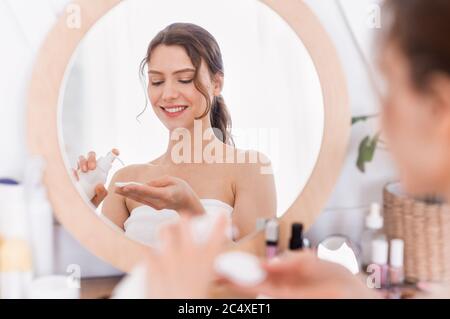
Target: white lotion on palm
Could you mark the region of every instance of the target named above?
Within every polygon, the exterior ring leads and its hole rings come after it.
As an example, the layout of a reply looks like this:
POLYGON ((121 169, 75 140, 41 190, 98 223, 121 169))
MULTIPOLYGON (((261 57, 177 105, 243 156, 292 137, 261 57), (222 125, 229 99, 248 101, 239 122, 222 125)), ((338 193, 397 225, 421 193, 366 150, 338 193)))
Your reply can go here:
POLYGON ((261 283, 265 280, 267 273, 261 268, 259 259, 257 257, 247 253, 239 252, 228 252, 218 256, 215 261, 215 271, 219 274, 227 278, 231 281, 242 286, 255 286, 261 283))
POLYGON ((112 167, 112 164, 118 155, 118 151, 114 150, 110 152, 105 156, 98 159, 96 169, 85 173, 80 171, 78 173, 79 179, 78 183, 81 187, 90 201, 95 195, 95 187, 100 184, 104 185, 106 183, 109 171, 112 167))
POLYGON ((132 186, 140 186, 144 185, 142 183, 134 182, 117 182, 114 184, 116 187, 123 188, 121 187, 132 186))

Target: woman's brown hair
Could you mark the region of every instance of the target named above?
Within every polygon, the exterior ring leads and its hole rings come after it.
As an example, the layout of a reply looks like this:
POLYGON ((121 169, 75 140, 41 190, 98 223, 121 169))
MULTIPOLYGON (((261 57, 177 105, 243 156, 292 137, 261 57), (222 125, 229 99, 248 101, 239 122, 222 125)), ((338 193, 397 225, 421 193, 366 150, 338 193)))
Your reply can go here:
POLYGON ((205 111, 198 119, 204 118, 209 113, 212 127, 216 136, 224 143, 229 144, 233 144, 231 133, 232 122, 223 97, 222 95, 213 97, 212 102, 210 97, 205 88, 198 79, 198 73, 203 59, 209 71, 211 78, 217 75, 224 76, 224 69, 221 51, 216 40, 209 32, 197 25, 188 23, 175 23, 168 26, 157 34, 148 46, 147 53, 140 66, 140 70, 141 76, 144 76, 145 67, 150 60, 152 52, 160 45, 174 46, 180 46, 184 48, 192 63, 195 69, 194 82, 195 87, 205 98, 207 103, 207 107, 205 111))
POLYGON ((450 77, 450 42, 449 38, 450 30, 450 0, 386 0, 385 6, 386 12, 389 16, 388 22, 389 24, 387 36, 387 40, 392 42, 398 44, 402 52, 407 58, 410 68, 413 83, 420 89, 426 89, 429 83, 431 76, 439 73, 450 77))

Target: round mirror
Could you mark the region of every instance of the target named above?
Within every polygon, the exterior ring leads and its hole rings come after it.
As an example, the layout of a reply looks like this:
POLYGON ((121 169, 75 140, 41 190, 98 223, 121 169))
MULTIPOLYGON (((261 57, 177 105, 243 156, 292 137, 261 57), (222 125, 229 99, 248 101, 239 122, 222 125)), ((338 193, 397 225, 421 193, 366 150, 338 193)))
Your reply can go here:
MULTIPOLYGON (((262 242, 261 234, 251 236, 262 219, 280 217, 280 246, 285 247, 290 234, 288 230, 293 222, 302 222, 306 230, 316 218, 330 193, 342 166, 349 134, 350 118, 344 77, 333 45, 316 17, 303 2, 294 0, 241 0, 237 1, 201 0, 190 1, 108 0, 97 2, 78 0, 72 4, 49 35, 37 61, 30 89, 28 134, 31 152, 44 157, 48 164, 44 177, 57 218, 78 240, 95 254, 121 270, 129 271, 141 258, 147 248, 157 243, 154 235, 162 224, 174 221, 184 214, 210 216, 220 213, 228 214, 234 228, 234 248, 260 254, 262 242), (86 167, 80 156, 89 156, 92 167, 86 167)), ((205 221, 198 230, 209 227, 205 221)))
MULTIPOLYGON (((96 211, 110 220, 130 237, 148 244, 155 242, 156 226, 178 217, 172 203, 164 202, 150 194, 145 199, 140 193, 119 197, 116 182, 153 183, 166 175, 183 179, 196 194, 208 213, 220 208, 230 213, 239 239, 254 231, 257 219, 282 215, 292 204, 307 182, 316 163, 322 142, 324 123, 323 97, 318 75, 308 51, 290 26, 274 11, 262 2, 253 0, 227 1, 215 0, 193 1, 174 0, 168 1, 129 0, 121 3, 99 20, 83 39, 73 56, 66 73, 60 97, 62 143, 68 170, 78 169, 77 179, 88 201, 95 196, 94 187, 105 182, 85 175, 78 158, 94 151, 97 157, 104 156, 114 148, 120 150, 120 161, 114 161, 105 184, 109 192, 96 211), (214 86, 214 76, 223 71, 220 92, 223 102, 200 119, 200 115, 208 111, 204 98, 192 80, 193 74, 185 69, 196 69, 191 58, 199 56, 204 64, 198 75, 208 77, 200 84, 214 86), (205 128, 228 121, 229 142, 218 138, 205 138, 205 128), (158 42, 153 48, 151 59, 145 61, 150 41, 158 42), (189 56, 187 50, 203 50, 209 54, 203 57, 199 51, 189 56), (189 140, 179 134, 180 127, 188 132, 189 140), (189 41, 203 41, 199 48, 189 41), (218 111, 225 108, 228 112, 228 118, 218 111), (220 50, 218 54, 211 53, 216 47, 220 50), (225 152, 237 155, 226 158, 225 152), (187 109, 177 112, 176 106, 187 109), (208 154, 211 145, 216 149, 208 154), (162 29, 166 40, 160 37, 162 29), (181 21, 189 23, 173 25, 181 21)), ((153 191, 159 194, 172 189, 164 185, 153 191)))

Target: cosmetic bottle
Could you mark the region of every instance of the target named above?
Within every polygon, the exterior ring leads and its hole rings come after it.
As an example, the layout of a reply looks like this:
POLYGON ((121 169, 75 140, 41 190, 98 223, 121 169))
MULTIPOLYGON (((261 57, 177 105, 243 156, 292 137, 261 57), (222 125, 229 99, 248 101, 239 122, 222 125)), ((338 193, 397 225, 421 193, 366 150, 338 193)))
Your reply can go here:
POLYGON ((27 215, 24 191, 24 186, 17 184, 0 184, 0 298, 5 299, 16 299, 27 298, 26 293, 32 279, 32 259, 29 245, 27 215))
POLYGON ((404 284, 404 270, 403 266, 404 250, 404 244, 403 240, 399 239, 392 239, 390 243, 390 260, 389 275, 389 279, 390 285, 397 286, 404 284))
POLYGON ((43 159, 38 157, 33 157, 27 163, 25 173, 25 187, 27 202, 27 209, 29 224, 29 232, 33 263, 33 274, 37 277, 52 275, 54 270, 54 222, 52 208, 48 200, 46 189, 42 183, 43 172, 45 163, 43 159))
POLYGON ((113 150, 105 156, 98 159, 96 169, 86 173, 79 171, 78 172, 79 179, 78 183, 81 187, 85 193, 90 201, 95 195, 95 187, 100 184, 105 184, 107 180, 108 174, 111 168, 114 161, 118 155, 118 150, 113 150))
POLYGON ((383 225, 383 218, 381 215, 380 207, 378 203, 372 203, 369 214, 365 217, 365 228, 362 234, 361 240, 362 258, 362 267, 365 271, 367 267, 371 262, 372 252, 371 253, 372 245, 373 241, 378 239, 385 240, 386 238, 382 231, 383 225))
POLYGON ((389 291, 388 295, 389 299, 400 299, 402 295, 401 287, 404 282, 404 270, 403 266, 404 256, 404 244, 403 240, 399 239, 392 239, 390 242, 389 270, 389 291))
POLYGON ((305 239, 303 236, 303 224, 299 223, 294 223, 292 224, 291 233, 291 237, 289 243, 289 250, 293 251, 305 249, 305 239))
POLYGON ((372 242, 372 259, 371 263, 368 267, 369 271, 374 274, 378 277, 380 286, 376 288, 386 288, 388 284, 388 272, 389 268, 387 264, 388 260, 388 242, 384 239, 377 239, 372 242))
POLYGON ((278 253, 279 228, 279 225, 277 220, 276 219, 272 219, 267 222, 265 231, 266 247, 266 256, 268 259, 275 258, 278 253))

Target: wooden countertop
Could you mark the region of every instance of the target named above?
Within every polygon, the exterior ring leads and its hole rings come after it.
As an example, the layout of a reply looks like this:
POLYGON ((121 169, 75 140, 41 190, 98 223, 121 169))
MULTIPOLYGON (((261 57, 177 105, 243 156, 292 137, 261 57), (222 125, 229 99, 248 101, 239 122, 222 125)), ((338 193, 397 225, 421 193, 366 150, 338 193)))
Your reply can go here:
POLYGON ((81 299, 106 299, 110 298, 112 292, 115 287, 120 281, 124 276, 116 276, 114 277, 91 278, 83 279, 81 281, 81 299))

